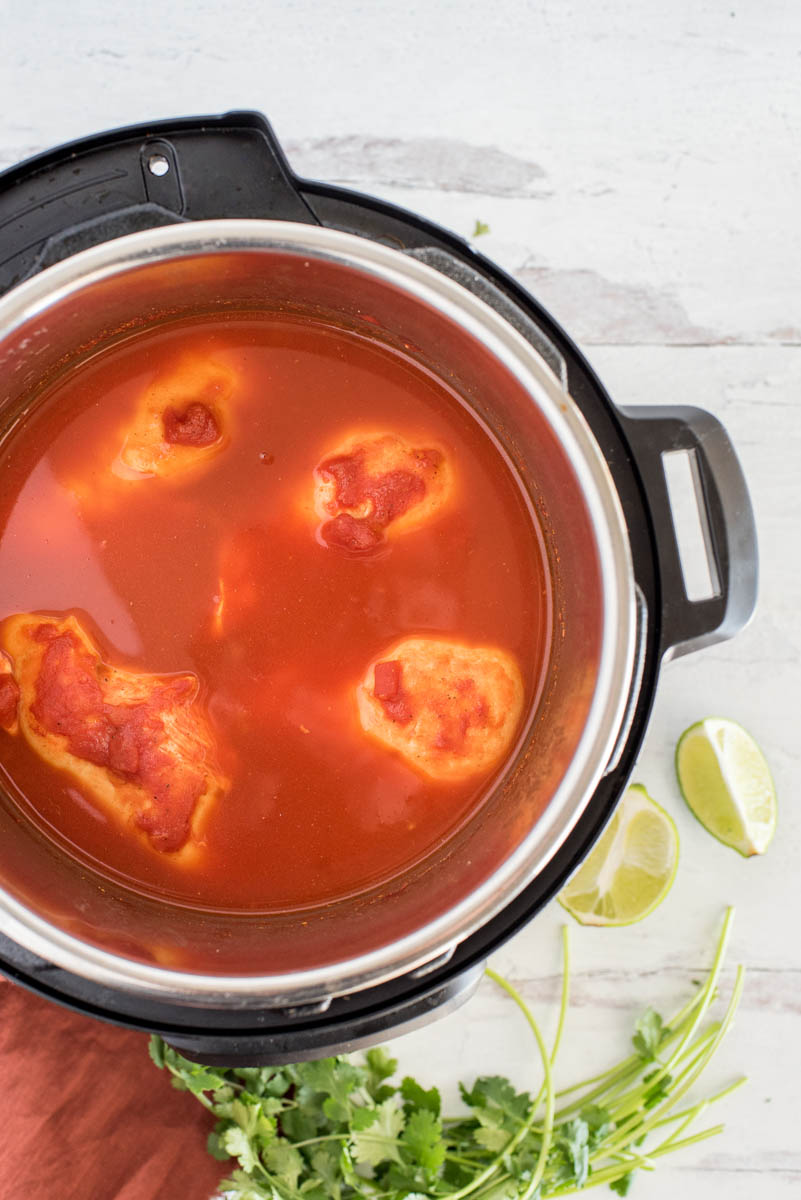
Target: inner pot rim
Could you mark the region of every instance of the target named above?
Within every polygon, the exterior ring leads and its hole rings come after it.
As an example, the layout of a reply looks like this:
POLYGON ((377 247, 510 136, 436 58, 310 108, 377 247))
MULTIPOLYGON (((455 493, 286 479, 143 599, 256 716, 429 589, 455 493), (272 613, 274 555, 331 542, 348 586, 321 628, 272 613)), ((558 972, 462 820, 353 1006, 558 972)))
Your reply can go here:
POLYGON ((129 235, 82 252, 40 273, 0 298, 0 329, 4 338, 77 293, 111 277, 153 263, 224 252, 280 252, 318 259, 372 276, 435 309, 484 346, 529 394, 567 455, 579 482, 596 541, 604 616, 600 658, 592 702, 573 760, 545 809, 521 843, 481 885, 440 916, 381 948, 317 968, 265 975, 198 974, 148 964, 98 948, 61 930, 0 888, 0 928, 10 938, 37 956, 99 984, 193 1003, 294 1002, 362 990, 433 961, 497 915, 539 873, 567 839, 600 781, 621 730, 632 680, 636 635, 635 584, 625 520, 609 468, 581 412, 538 352, 483 300, 417 259, 373 241, 324 227, 262 220, 218 220, 168 226, 129 235))

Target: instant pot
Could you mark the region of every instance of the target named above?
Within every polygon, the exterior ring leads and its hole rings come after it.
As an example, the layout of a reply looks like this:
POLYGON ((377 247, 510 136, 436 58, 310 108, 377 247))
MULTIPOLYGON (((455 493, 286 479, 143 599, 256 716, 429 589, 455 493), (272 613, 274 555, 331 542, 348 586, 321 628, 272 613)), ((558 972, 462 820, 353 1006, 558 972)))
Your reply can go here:
POLYGON ((279 1063, 352 1050, 414 1027, 466 1000, 479 981, 486 957, 555 895, 591 848, 622 794, 642 741, 662 662, 733 636, 750 618, 756 598, 756 534, 746 486, 730 440, 717 420, 700 408, 616 408, 576 346, 535 299, 458 236, 373 197, 294 177, 267 121, 257 113, 239 112, 121 129, 64 146, 0 174, 0 439, 9 435, 47 383, 110 340, 185 313, 251 310, 310 313, 397 346, 453 384, 500 446, 523 481, 544 532, 554 584, 554 633, 548 685, 505 772, 474 820, 405 875, 337 904, 279 914, 221 913, 141 897, 71 858, 27 822, 9 795, 0 790, 0 969, 11 979, 79 1012, 135 1029, 157 1032, 187 1056, 218 1064, 279 1063), (713 594, 694 602, 687 597, 663 460, 676 450, 688 453, 709 556, 713 594), (194 950, 191 970, 181 958, 187 944, 194 950))

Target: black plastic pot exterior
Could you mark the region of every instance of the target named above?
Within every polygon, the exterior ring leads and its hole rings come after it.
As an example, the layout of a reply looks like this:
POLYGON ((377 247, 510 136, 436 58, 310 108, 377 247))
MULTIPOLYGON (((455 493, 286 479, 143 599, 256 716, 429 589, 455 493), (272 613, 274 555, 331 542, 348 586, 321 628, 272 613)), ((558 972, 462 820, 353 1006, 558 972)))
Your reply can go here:
POLYGON ((483 299, 523 335, 564 381, 603 453, 625 516, 641 613, 637 671, 611 763, 570 836, 535 879, 497 915, 458 945, 449 957, 364 990, 311 1004, 277 1007, 191 1006, 102 986, 43 961, 0 933, 0 969, 19 983, 94 1017, 159 1033, 188 1056, 221 1063, 283 1062, 357 1048, 424 1022, 465 999, 477 984, 485 957, 520 928, 553 897, 593 845, 625 787, 645 731, 661 662, 733 635, 750 617, 756 593, 756 538, 746 488, 730 442, 715 418, 696 408, 617 410, 578 349, 534 298, 461 239, 411 214, 369 197, 293 177, 268 123, 257 113, 234 113, 221 117, 184 119, 112 132, 58 149, 0 175, 0 294, 76 252, 135 231, 187 221, 242 217, 317 224, 365 237, 411 254, 483 299), (694 605, 686 599, 662 464, 662 454, 679 449, 691 451, 719 584, 718 595, 694 605))

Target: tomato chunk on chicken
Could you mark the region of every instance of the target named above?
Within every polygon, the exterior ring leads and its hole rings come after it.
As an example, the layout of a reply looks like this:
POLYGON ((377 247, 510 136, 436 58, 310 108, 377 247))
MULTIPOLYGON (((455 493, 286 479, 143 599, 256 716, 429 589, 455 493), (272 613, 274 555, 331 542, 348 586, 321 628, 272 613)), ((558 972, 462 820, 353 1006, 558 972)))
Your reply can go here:
POLYGON ((444 781, 468 778, 486 772, 497 764, 510 749, 522 716, 524 690, 519 668, 513 656, 497 647, 473 646, 453 641, 426 637, 406 637, 371 663, 356 691, 361 727, 381 744, 402 756, 409 764, 428 777, 444 781))
POLYGON ((115 473, 125 478, 152 477, 170 478, 191 471, 218 454, 225 444, 225 434, 230 418, 230 400, 235 384, 234 374, 229 369, 203 356, 184 354, 169 373, 158 375, 143 392, 133 417, 124 432, 123 444, 114 467, 115 473))
POLYGON ((105 662, 75 616, 59 619, 23 613, 4 621, 0 641, 11 665, 11 675, 0 675, 2 681, 12 677, 16 688, 16 713, 20 731, 36 754, 51 766, 68 774, 84 795, 120 825, 146 841, 153 850, 173 855, 182 863, 191 863, 198 855, 202 841, 202 824, 208 809, 228 787, 216 763, 214 736, 198 704, 198 682, 193 674, 161 676, 122 669, 105 662))
POLYGON ((18 704, 20 692, 19 687, 14 677, 11 662, 6 656, 0 653, 0 728, 14 734, 18 731, 18 704))
POLYGON ((319 537, 330 548, 352 555, 368 554, 380 548, 388 538, 411 531, 430 521, 448 500, 453 488, 452 470, 444 451, 432 445, 415 446, 393 432, 357 433, 345 439, 334 451, 323 458, 315 469, 315 510, 320 520, 319 537))

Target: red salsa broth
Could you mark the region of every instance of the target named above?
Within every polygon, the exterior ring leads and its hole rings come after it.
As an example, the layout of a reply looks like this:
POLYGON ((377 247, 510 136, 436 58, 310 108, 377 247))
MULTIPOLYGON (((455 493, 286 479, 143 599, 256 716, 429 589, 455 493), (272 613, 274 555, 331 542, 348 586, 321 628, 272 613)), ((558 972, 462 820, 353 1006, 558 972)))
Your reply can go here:
MULTIPOLYGON (((523 678, 526 713, 537 703, 548 660, 551 620, 550 584, 540 533, 523 490, 491 436, 449 386, 393 348, 309 319, 242 314, 162 325, 97 355, 57 383, 0 450, 0 621, 17 613, 74 614, 106 662, 130 671, 195 676, 228 790, 210 807, 202 828, 203 856, 187 867, 132 835, 61 772, 40 759, 23 738, 0 729, 0 780, 25 813, 74 856, 144 892, 212 908, 274 911, 317 904, 361 891, 417 863, 475 813, 504 763, 481 776, 444 783, 426 777, 363 731, 353 695, 370 662, 386 660, 374 679, 390 704, 402 693, 385 653, 404 636, 429 636, 500 648, 515 658, 523 678), (365 554, 342 552, 335 538, 325 539, 314 505, 315 469, 358 431, 389 433, 446 456, 453 472, 453 496, 421 526, 373 540, 365 554), (165 442, 214 452, 182 475, 133 479, 112 469, 124 429, 146 388, 186 357, 208 357, 234 378, 229 418, 221 431, 216 416, 181 405, 168 412, 165 442)), ((0 701, 10 705, 14 689, 6 682, 0 701)))

